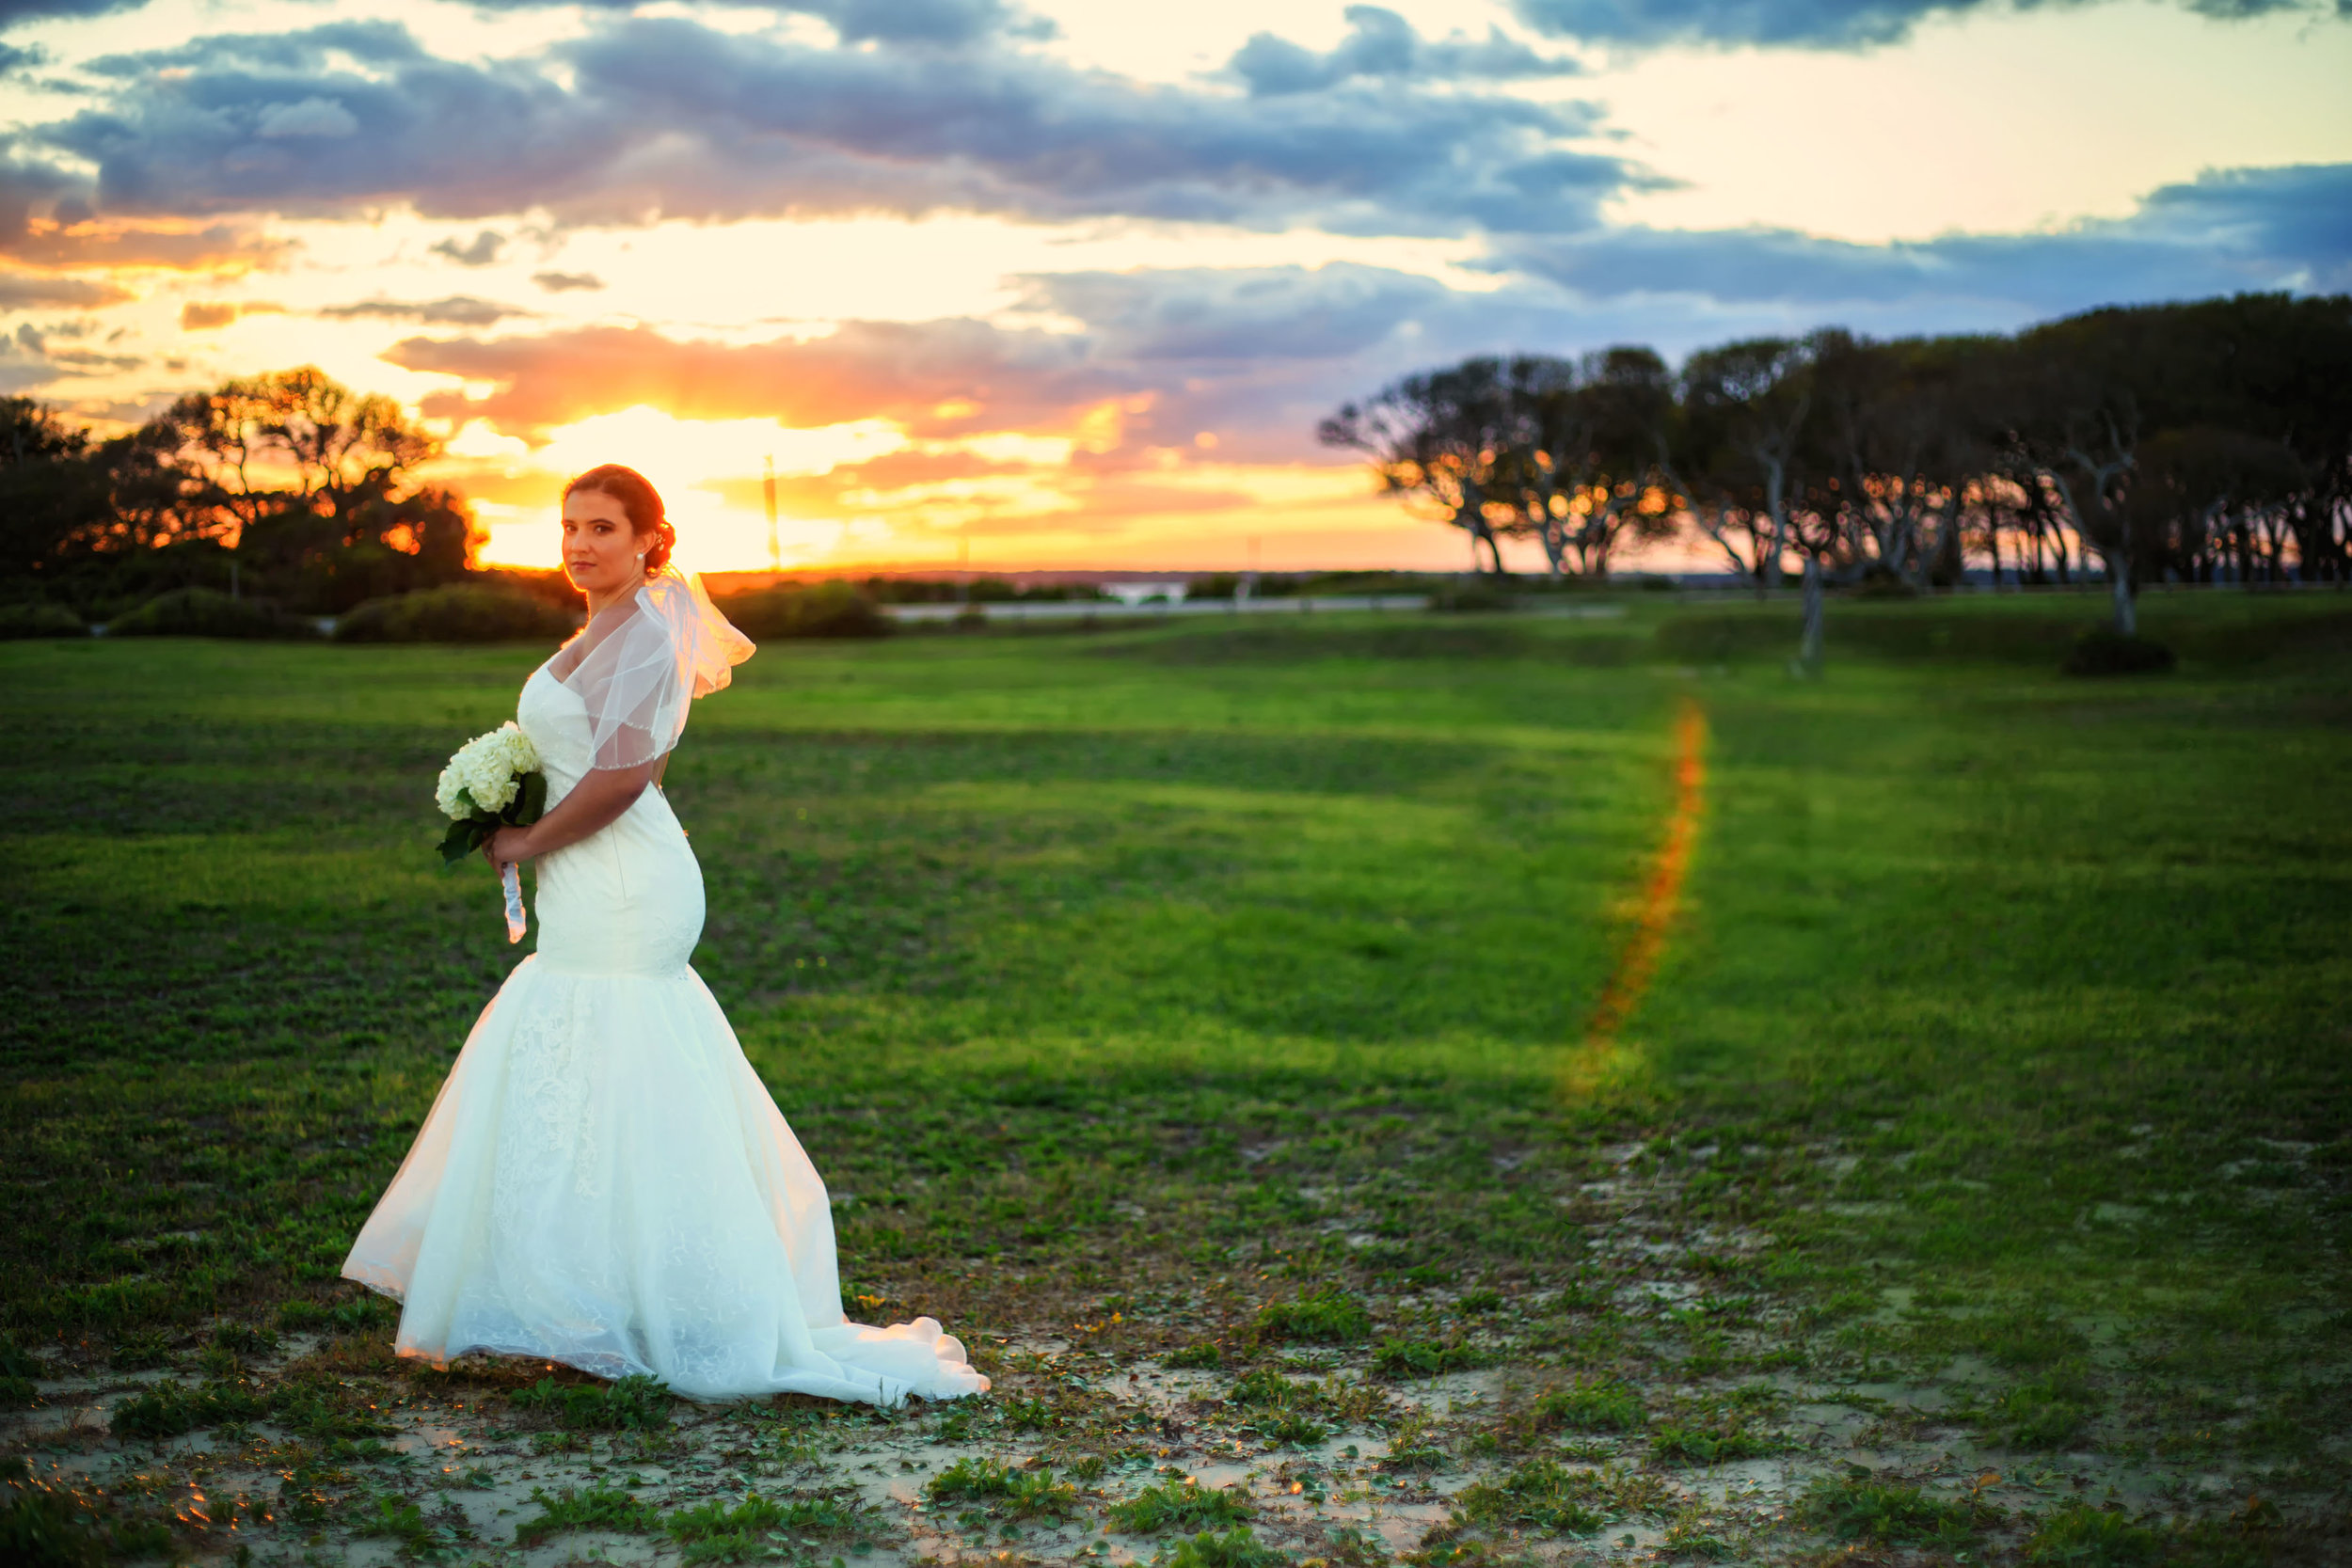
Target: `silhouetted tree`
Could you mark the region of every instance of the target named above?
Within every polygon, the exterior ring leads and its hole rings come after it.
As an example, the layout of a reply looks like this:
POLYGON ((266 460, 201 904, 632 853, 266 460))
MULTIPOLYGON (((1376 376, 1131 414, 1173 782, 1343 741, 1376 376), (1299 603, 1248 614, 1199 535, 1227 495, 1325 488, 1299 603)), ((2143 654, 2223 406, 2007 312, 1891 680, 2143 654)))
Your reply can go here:
POLYGON ((1504 573, 1489 506, 1513 413, 1502 360, 1488 357, 1467 360, 1454 368, 1408 375, 1382 389, 1363 404, 1348 404, 1317 427, 1321 444, 1367 452, 1384 490, 1432 506, 1440 520, 1464 530, 1471 538, 1473 560, 1483 546, 1494 575, 1504 573))

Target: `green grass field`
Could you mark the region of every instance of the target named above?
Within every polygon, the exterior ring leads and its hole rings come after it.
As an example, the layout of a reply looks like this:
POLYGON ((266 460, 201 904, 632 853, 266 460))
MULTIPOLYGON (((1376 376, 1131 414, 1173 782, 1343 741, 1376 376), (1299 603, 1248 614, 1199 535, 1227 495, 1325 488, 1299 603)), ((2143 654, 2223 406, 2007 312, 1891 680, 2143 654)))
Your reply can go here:
POLYGON ((1826 677, 1789 678, 1790 610, 1679 606, 1645 595, 1599 617, 1289 619, 766 648, 696 714, 668 781, 709 883, 700 968, 832 1188, 857 1314, 944 1318, 999 1380, 977 1408, 866 1418, 795 1402, 624 1420, 558 1418, 532 1367, 404 1368, 384 1354, 391 1317, 335 1274, 481 1006, 512 962, 486 870, 437 871, 431 780, 453 746, 504 718, 539 651, 83 642, 0 644, 0 908, 1 1380, 18 1466, 0 1550, 346 1562, 649 1557, 1095 1555, 1252 1568, 1251 1551, 1363 1568, 1643 1556, 2122 1563, 2340 1560, 2352 1551, 2352 1323, 2344 1258, 2352 960, 2352 611, 2329 597, 2149 596, 2144 627, 2183 650, 2173 675, 2083 682, 2052 672, 2092 599, 1834 607, 1826 677), (1672 801, 1677 713, 1704 714, 1704 818, 1654 978, 1614 1042, 1587 1041, 1594 1007, 1632 930, 1672 801), (1175 1466, 1257 1491, 1255 1536, 1180 1536, 1241 1516, 1143 1487, 1175 1466), (884 1451, 965 1466, 915 1514, 848 1472, 884 1451), (807 1528, 680 1512, 707 1481, 836 1510, 807 1528), (424 1412, 479 1459, 488 1516, 409 1439, 424 1412), (578 1482, 519 1535, 522 1465, 578 1482))

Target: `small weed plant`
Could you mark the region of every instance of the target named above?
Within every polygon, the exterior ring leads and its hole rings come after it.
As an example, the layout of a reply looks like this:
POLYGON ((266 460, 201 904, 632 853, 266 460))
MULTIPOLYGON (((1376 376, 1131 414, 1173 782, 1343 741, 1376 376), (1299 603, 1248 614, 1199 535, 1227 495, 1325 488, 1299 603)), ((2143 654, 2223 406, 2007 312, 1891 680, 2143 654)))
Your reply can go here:
POLYGON ((2041 1378, 2014 1386, 1996 1398, 1991 1409, 1992 1427, 2001 1442, 2011 1448, 2032 1450, 2062 1449, 2077 1443, 2099 1409, 2098 1395, 2077 1364, 2062 1364, 2041 1378))
POLYGON ((1288 1560, 1281 1553, 1258 1542, 1248 1526, 1237 1526, 1225 1532, 1204 1531, 1179 1541, 1153 1558, 1154 1568, 1287 1568, 1288 1560))
POLYGON ((530 1547, 557 1533, 572 1530, 598 1530, 644 1534, 660 1525, 660 1511, 620 1489, 565 1489, 554 1494, 534 1487, 531 1499, 542 1512, 516 1524, 514 1540, 517 1545, 530 1547))
POLYGON ((564 1428, 574 1431, 655 1431, 670 1426, 670 1392, 665 1383, 638 1373, 607 1384, 561 1384, 548 1377, 507 1396, 515 1408, 548 1417, 564 1428))
POLYGON ((1286 1302, 1268 1303, 1260 1309, 1255 1323, 1263 1338, 1287 1341, 1341 1344, 1359 1343, 1369 1335, 1372 1325, 1371 1316, 1359 1301, 1337 1288, 1327 1288, 1286 1302))
POLYGON ((1077 1507, 1077 1489, 1067 1482, 1057 1482, 1050 1470, 1025 1471, 1007 1466, 1002 1462, 979 1456, 967 1456, 932 1479, 924 1489, 935 1501, 964 1500, 986 1502, 1011 1518, 1067 1517, 1077 1507))
POLYGON ((1796 1513, 1805 1524, 1837 1540, 1888 1546, 1932 1542, 1953 1548, 1964 1544, 1974 1533, 1977 1513, 1967 1503, 1930 1496, 1917 1487, 1881 1482, 1860 1475, 1819 1481, 1801 1499, 1796 1513))
POLYGON ((1380 1376, 1393 1380, 1426 1378, 1485 1365, 1487 1358, 1470 1347, 1427 1340, 1410 1340, 1391 1338, 1382 1340, 1374 1354, 1374 1370, 1380 1376))
POLYGON ((1627 1432, 1640 1430, 1645 1419, 1641 1399, 1633 1389, 1616 1382, 1580 1380, 1569 1386, 1549 1390, 1538 1397, 1527 1414, 1528 1426, 1534 1431, 1627 1432))
POLYGON ((1716 1430, 1705 1426, 1666 1423, 1653 1428, 1651 1452, 1658 1458, 1700 1465, 1714 1465, 1764 1456, 1779 1451, 1781 1445, 1772 1438, 1750 1432, 1735 1423, 1716 1430))
POLYGON ((1115 1528, 1126 1533, 1155 1534, 1173 1529, 1196 1531, 1236 1524, 1248 1518, 1253 1511, 1246 1494, 1235 1489, 1206 1489, 1191 1477, 1181 1477, 1146 1489, 1109 1511, 1115 1528))
POLYGON ((1553 1533, 1588 1534, 1600 1529, 1609 1519, 1592 1504, 1604 1497, 1604 1482, 1595 1472, 1568 1469, 1549 1460, 1536 1459, 1520 1465, 1499 1482, 1481 1482, 1465 1489, 1458 1499, 1462 1514, 1471 1522, 1489 1527, 1529 1528, 1553 1533))
POLYGON ((269 1411, 269 1402, 246 1385, 215 1382, 196 1389, 173 1383, 162 1383, 119 1402, 109 1415, 110 1428, 119 1436, 160 1440, 227 1422, 254 1420, 269 1411))
POLYGON ((2053 1568, 2152 1568, 2164 1556, 2165 1541, 2156 1531, 2134 1524, 2122 1514, 2076 1504, 2046 1517, 2026 1544, 2026 1561, 2053 1568))
POLYGON ((718 1498, 673 1515, 665 1523, 667 1533, 681 1545, 684 1562, 731 1562, 775 1555, 771 1535, 789 1530, 815 1531, 838 1530, 855 1526, 854 1516, 828 1498, 800 1498, 783 1501, 750 1493, 733 1506, 718 1498))

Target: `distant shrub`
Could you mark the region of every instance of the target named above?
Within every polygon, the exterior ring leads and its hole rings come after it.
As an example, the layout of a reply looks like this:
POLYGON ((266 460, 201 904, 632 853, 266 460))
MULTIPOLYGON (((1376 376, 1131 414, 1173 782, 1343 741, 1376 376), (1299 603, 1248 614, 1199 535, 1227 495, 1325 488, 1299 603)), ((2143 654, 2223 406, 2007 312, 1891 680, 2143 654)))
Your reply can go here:
POLYGON ((0 640, 71 637, 87 637, 89 629, 76 613, 66 606, 44 603, 0 604, 0 640))
POLYGON ((781 586, 730 596, 718 605, 728 619, 753 640, 873 638, 887 635, 894 627, 870 598, 848 582, 829 581, 802 586, 781 586))
POLYGON ((2066 675, 2099 676, 2155 673, 2172 670, 2176 661, 2172 650, 2165 644, 2146 638, 2122 634, 2108 628, 2099 628, 2084 634, 2070 650, 2061 668, 2066 675))
POLYGON ((453 584, 363 601, 338 620, 333 635, 337 641, 482 643, 515 641, 553 642, 568 637, 578 622, 573 614, 543 599, 518 592, 473 584, 453 584))
POLYGON ((1663 657, 1705 663, 1723 662, 1735 657, 1794 650, 1798 637, 1796 617, 1760 614, 1703 614, 1677 616, 1660 623, 1653 635, 1658 651, 1663 657))
POLYGON ((1919 591, 1892 569, 1875 565, 1866 571, 1850 592, 1854 598, 1905 600, 1916 598, 1919 591))
POLYGON ((1200 1341, 1172 1352, 1163 1357, 1162 1367, 1173 1370, 1212 1370, 1221 1365, 1222 1358, 1220 1347, 1213 1341, 1200 1341))
POLYGON ((317 635, 314 624, 249 599, 235 598, 206 587, 187 587, 162 594, 111 621, 106 627, 107 636, 171 636, 236 639, 310 639, 317 635))
POLYGON ((1428 607, 1433 611, 1451 613, 1467 613, 1506 611, 1514 608, 1515 598, 1506 589, 1483 578, 1466 581, 1439 583, 1429 594, 1428 607))

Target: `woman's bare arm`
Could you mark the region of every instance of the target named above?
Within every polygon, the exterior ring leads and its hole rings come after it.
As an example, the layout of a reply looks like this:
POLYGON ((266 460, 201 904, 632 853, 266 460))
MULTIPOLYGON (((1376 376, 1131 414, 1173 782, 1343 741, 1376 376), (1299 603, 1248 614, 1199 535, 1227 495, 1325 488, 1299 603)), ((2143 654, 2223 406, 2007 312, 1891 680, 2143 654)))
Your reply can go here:
POLYGON ((660 759, 628 768, 593 769, 553 808, 530 827, 507 827, 500 830, 484 845, 484 853, 494 866, 530 860, 577 843, 613 822, 634 803, 665 766, 667 753, 660 759))

